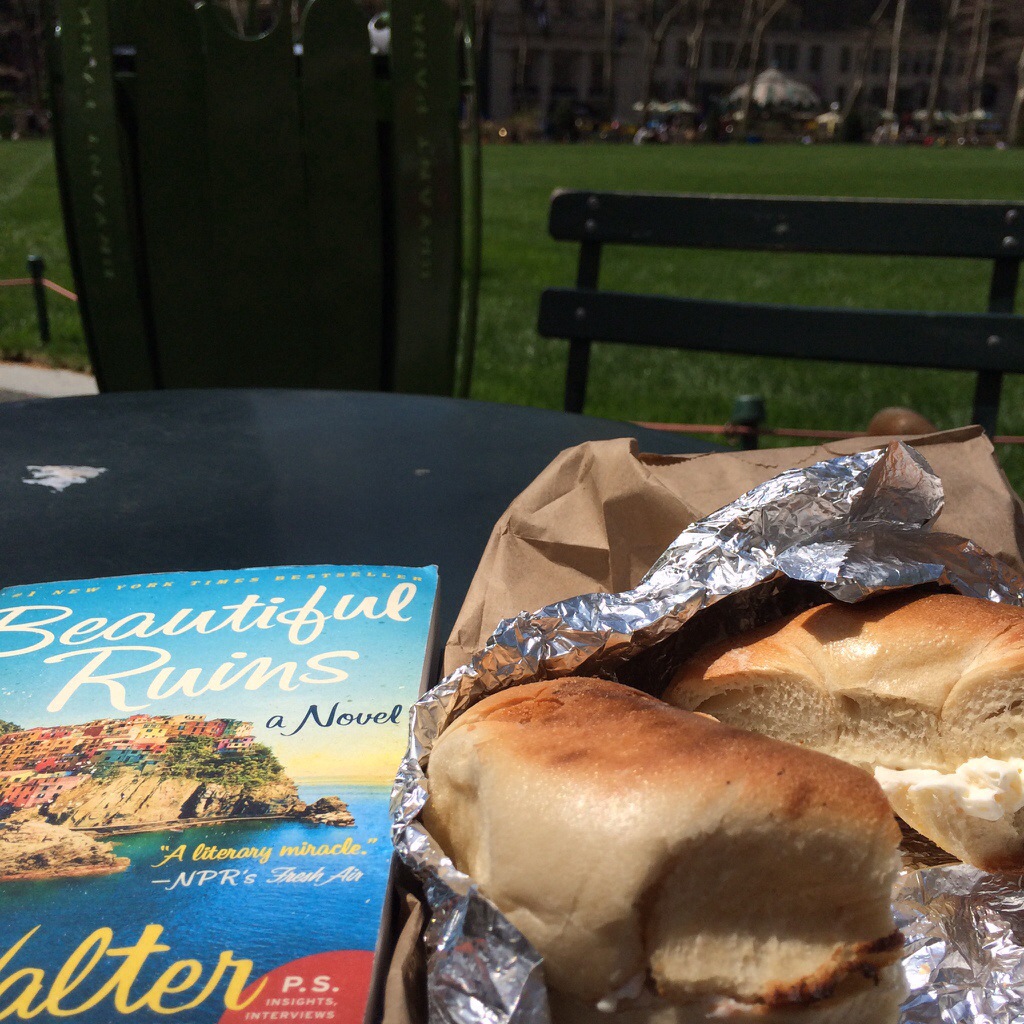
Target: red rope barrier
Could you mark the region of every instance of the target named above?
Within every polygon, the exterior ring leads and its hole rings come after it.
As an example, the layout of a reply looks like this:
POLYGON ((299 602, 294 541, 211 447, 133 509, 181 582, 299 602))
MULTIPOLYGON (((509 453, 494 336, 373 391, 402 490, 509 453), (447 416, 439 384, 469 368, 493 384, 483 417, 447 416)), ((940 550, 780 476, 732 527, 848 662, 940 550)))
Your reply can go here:
MULTIPOLYGON (((668 423, 632 421, 638 426, 649 429, 683 433, 706 434, 715 434, 733 438, 744 436, 771 436, 801 438, 817 438, 827 440, 837 440, 870 436, 864 431, 844 431, 820 429, 788 428, 761 428, 756 430, 752 427, 741 425, 676 424, 668 423)), ((997 435, 993 440, 995 444, 1018 445, 1024 444, 1024 436, 1016 435, 997 435)))
MULTIPOLYGON (((48 279, 43 278, 42 283, 45 287, 59 295, 72 301, 78 302, 77 295, 60 285, 48 279)), ((34 283, 32 278, 20 278, 14 279, 0 280, 0 287, 5 286, 20 286, 31 285, 34 283)))
POLYGON ((53 292, 72 301, 77 302, 78 298, 77 294, 48 279, 43 278, 43 284, 53 292))

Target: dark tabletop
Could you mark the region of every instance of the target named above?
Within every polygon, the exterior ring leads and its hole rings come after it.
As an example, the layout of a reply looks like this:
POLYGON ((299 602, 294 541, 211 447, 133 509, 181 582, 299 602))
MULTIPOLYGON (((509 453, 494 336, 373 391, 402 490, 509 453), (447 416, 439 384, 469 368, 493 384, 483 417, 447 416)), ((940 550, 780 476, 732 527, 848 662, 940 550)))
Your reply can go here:
POLYGON ((447 638, 494 523, 517 494, 563 449, 588 440, 630 436, 638 438, 642 450, 667 454, 715 450, 706 442, 616 422, 529 408, 432 397, 315 391, 159 391, 6 403, 0 407, 0 585, 177 570, 208 570, 291 564, 438 564, 441 590, 438 637, 447 638), (60 492, 23 482, 38 465, 102 466, 106 472, 60 492))

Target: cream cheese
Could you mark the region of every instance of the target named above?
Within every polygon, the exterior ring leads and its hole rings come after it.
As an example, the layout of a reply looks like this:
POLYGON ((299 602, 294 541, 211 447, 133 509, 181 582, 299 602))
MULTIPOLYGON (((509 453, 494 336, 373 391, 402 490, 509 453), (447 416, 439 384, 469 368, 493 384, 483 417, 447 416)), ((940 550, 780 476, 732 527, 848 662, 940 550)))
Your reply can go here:
POLYGON ((906 769, 898 770, 879 767, 874 768, 875 779, 887 795, 901 793, 928 793, 974 817, 989 821, 997 821, 1018 811, 1024 806, 1024 759, 1014 758, 1004 760, 987 757, 971 758, 950 774, 931 769, 906 769))

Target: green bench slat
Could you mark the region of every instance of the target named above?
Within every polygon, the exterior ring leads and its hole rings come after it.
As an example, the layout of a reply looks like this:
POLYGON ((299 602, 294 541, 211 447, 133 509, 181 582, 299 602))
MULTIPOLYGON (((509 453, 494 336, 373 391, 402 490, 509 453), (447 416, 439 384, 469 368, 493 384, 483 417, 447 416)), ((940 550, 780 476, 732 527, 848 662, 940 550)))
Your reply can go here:
POLYGON ((634 194, 609 192, 561 191, 552 196, 549 218, 550 235, 559 240, 660 246, 819 253, 899 255, 987 258, 1024 257, 1024 203, 814 198, 770 198, 739 196, 634 194))
POLYGON ((950 369, 1024 372, 1024 318, 1015 315, 979 313, 960 314, 838 309, 724 302, 576 289, 548 289, 541 296, 538 330, 543 337, 563 338, 741 354, 950 369))

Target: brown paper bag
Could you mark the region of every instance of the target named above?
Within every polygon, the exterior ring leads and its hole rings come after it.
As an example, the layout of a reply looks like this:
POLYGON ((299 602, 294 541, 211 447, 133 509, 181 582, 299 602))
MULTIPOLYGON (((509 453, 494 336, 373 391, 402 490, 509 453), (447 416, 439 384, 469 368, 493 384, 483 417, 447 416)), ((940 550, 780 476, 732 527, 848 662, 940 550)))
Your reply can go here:
MULTIPOLYGON (((739 497, 742 493, 790 468, 807 466, 837 456, 884 446, 893 438, 860 438, 812 447, 673 456, 644 455, 630 438, 586 443, 561 453, 512 504, 494 528, 445 651, 445 673, 465 663, 483 645, 501 619, 584 593, 630 590, 686 526, 739 497)), ((919 449, 943 482, 946 502, 934 528, 966 537, 1024 572, 1024 506, 1009 485, 996 460, 992 445, 978 426, 905 440, 919 449)), ((419 937, 423 920, 414 914, 404 928, 389 970, 385 995, 384 1024, 423 1024, 424 952, 419 937)))
MULTIPOLYGON (((641 455, 635 441, 627 438, 584 444, 561 453, 513 503, 495 526, 445 651, 445 674, 465 663, 483 645, 501 619, 584 593, 630 590, 684 528, 784 470, 882 446, 893 438, 859 438, 812 447, 673 456, 641 455)), ((1018 569, 1024 571, 1024 507, 1008 483, 995 458, 992 444, 978 427, 972 427, 905 440, 919 448, 943 482, 946 502, 935 529, 965 536, 1018 569)))

